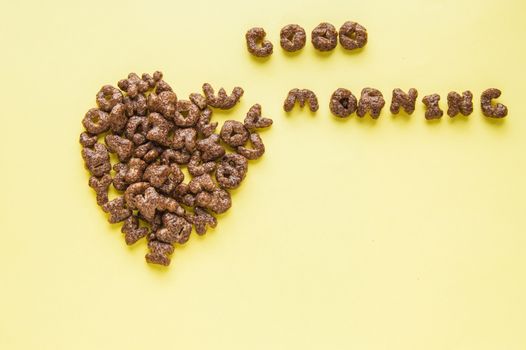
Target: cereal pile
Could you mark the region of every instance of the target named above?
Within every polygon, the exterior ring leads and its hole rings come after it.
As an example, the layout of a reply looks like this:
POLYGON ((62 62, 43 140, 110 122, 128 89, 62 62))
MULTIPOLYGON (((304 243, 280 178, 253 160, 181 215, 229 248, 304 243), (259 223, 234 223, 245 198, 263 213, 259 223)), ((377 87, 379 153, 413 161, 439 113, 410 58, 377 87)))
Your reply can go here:
POLYGON ((211 121, 212 108, 229 109, 235 106, 243 94, 243 89, 236 87, 229 96, 222 87, 216 94, 210 84, 203 84, 203 94, 192 93, 187 100, 179 100, 176 94, 164 80, 161 72, 156 72, 152 75, 130 73, 127 78, 118 82, 118 88, 110 85, 103 86, 96 96, 97 108, 89 109, 82 122, 86 131, 79 136, 84 162, 91 175, 89 185, 96 193, 97 204, 108 214, 110 223, 123 222, 122 231, 128 246, 145 237, 148 241, 149 252, 146 256, 146 262, 168 266, 175 243, 184 244, 188 240, 193 228, 200 235, 205 234, 208 227, 216 227, 218 221, 214 215, 226 212, 231 206, 231 196, 227 190, 237 188, 246 176, 249 160, 257 159, 265 153, 265 147, 257 131, 272 125, 272 119, 262 117, 260 104, 256 104, 250 108, 243 122, 232 120, 225 121, 218 135, 216 129, 219 123, 211 121), (108 194, 111 185, 121 194, 109 201, 108 194), (192 178, 186 180, 182 170, 185 166, 192 178), (115 155, 119 161, 112 165, 110 159, 110 153, 115 155))

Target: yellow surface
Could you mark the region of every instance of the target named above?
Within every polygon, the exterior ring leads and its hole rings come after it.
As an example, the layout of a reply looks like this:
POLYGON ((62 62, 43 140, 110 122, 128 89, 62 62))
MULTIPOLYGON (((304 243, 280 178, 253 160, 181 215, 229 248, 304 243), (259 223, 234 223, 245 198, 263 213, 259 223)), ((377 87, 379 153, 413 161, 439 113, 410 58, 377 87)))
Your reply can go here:
POLYGON ((258 2, 207 2, 41 1, 4 3, 0 15, 2 130, 0 141, 1 178, 0 311, 0 349, 404 349, 520 350, 526 348, 526 104, 524 100, 526 49, 525 2, 520 0, 486 1, 333 1, 270 0, 258 2), (88 184, 77 141, 84 112, 94 105, 94 96, 101 84, 114 83, 130 71, 151 72, 159 68, 183 98, 206 82, 229 89, 240 84, 246 91, 241 103, 230 112, 216 112, 214 120, 241 119, 252 103, 262 103, 264 114, 275 118, 273 129, 261 133, 268 150, 262 160, 251 163, 247 180, 233 194, 233 207, 205 237, 193 236, 187 245, 177 248, 170 269, 148 266, 143 259, 146 249, 144 241, 130 248, 125 245, 118 226, 107 223, 88 184), (328 111, 329 94, 340 86, 358 92, 368 85, 382 90, 389 105, 392 88, 416 87, 421 95, 441 93, 443 108, 448 91, 470 89, 475 93, 475 112, 469 117, 426 122, 421 101, 413 116, 391 116, 387 106, 376 123, 369 118, 337 120, 328 111), (368 28, 370 42, 361 53, 347 53, 340 47, 328 54, 316 53, 310 44, 299 54, 285 54, 277 42, 282 25, 299 22, 309 33, 319 22, 328 21, 339 27, 345 20, 356 20, 368 28), (280 107, 288 89, 295 87, 311 88, 318 94, 321 107, 317 114, 297 110, 286 116, 280 107), (264 26, 276 50, 265 63, 252 58, 245 50, 244 31, 252 26, 264 26), (499 87, 511 114, 498 123, 481 116, 479 94, 487 87, 499 87))

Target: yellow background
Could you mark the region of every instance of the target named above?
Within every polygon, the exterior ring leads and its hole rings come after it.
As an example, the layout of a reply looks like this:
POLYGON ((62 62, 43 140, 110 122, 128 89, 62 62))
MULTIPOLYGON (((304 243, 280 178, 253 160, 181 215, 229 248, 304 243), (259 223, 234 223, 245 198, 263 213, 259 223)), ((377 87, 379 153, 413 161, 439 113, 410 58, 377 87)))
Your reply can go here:
POLYGON ((284 0, 214 2, 94 1, 58 1, 4 2, 0 16, 2 127, 1 140, 0 349, 401 349, 517 350, 526 348, 526 105, 524 92, 526 52, 525 2, 520 0, 484 1, 316 1, 284 0), (168 270, 144 263, 145 242, 127 248, 117 225, 108 224, 88 185, 78 142, 82 118, 102 84, 115 83, 130 71, 149 72, 160 69, 182 99, 206 82, 229 89, 238 84, 246 90, 242 102, 229 112, 215 112, 214 120, 242 119, 252 103, 262 103, 264 115, 274 117, 274 127, 261 133, 268 150, 261 160, 250 164, 247 180, 233 194, 233 207, 205 237, 193 236, 186 246, 178 247, 168 270), (279 28, 289 23, 299 23, 309 32, 323 20, 338 27, 346 20, 358 21, 369 30, 369 44, 359 53, 347 53, 339 46, 329 54, 316 53, 310 42, 299 54, 285 54, 279 46, 279 28), (337 120, 328 112, 329 95, 340 86, 358 93, 365 86, 377 87, 388 100, 380 118, 337 120), (469 118, 444 116, 439 122, 426 122, 421 97, 440 92, 443 109, 448 91, 473 90, 476 110, 469 118), (289 88, 308 87, 317 93, 321 107, 315 115, 298 109, 286 116, 281 105, 289 88), (268 61, 256 60, 245 51, 244 32, 252 26, 264 26, 276 50, 268 61), (481 116, 479 94, 488 87, 498 87, 510 112, 505 121, 492 121, 481 116), (394 87, 419 89, 419 102, 413 116, 392 116, 388 109, 394 87))

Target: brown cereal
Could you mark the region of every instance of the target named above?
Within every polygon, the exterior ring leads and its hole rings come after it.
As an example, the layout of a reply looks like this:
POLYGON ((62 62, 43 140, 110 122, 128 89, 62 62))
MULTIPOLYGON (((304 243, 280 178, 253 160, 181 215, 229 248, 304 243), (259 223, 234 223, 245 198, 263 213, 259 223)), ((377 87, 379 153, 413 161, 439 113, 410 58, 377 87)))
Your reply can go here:
POLYGON ((196 105, 200 110, 205 110, 203 109, 207 108, 207 101, 206 97, 198 93, 191 93, 189 97, 190 101, 196 105))
POLYGON ((157 240, 167 243, 173 244, 174 243, 183 244, 187 242, 190 236, 192 229, 192 225, 184 218, 180 216, 170 213, 165 213, 162 217, 163 227, 156 231, 155 235, 157 240))
POLYGON ((171 88, 167 89, 163 87, 159 90, 163 90, 162 91, 158 91, 159 85, 165 84, 169 86, 169 85, 165 83, 162 79, 163 79, 163 73, 158 71, 153 72, 153 76, 147 73, 143 73, 141 77, 141 79, 147 83, 148 85, 148 90, 153 90, 151 89, 155 88, 155 93, 159 93, 163 91, 169 91, 173 90, 171 88))
POLYGON ((240 175, 236 170, 236 169, 228 165, 219 165, 216 172, 216 177, 217 181, 222 188, 229 189, 233 189, 239 187, 243 179, 240 175))
POLYGON ((144 155, 143 160, 148 163, 154 162, 159 156, 161 154, 162 150, 162 148, 158 147, 154 147, 144 155))
POLYGON ((266 57, 271 55, 273 51, 273 44, 269 41, 265 39, 266 33, 264 29, 259 27, 255 27, 248 30, 245 35, 247 47, 248 51, 253 55, 259 57, 266 57))
POLYGON ((273 124, 273 120, 269 118, 263 117, 261 115, 261 105, 255 103, 248 111, 244 120, 244 126, 250 131, 257 129, 265 128, 269 127, 273 124))
POLYGON ((176 126, 183 127, 191 127, 196 124, 200 117, 200 111, 198 107, 190 101, 182 100, 177 102, 177 109, 175 113, 174 120, 176 126))
POLYGON ((182 209, 177 202, 173 198, 160 195, 156 190, 147 183, 140 183, 140 182, 129 186, 125 193, 126 204, 129 208, 138 210, 141 215, 145 220, 149 221, 153 220, 157 210, 160 211, 167 211, 177 213, 181 211, 182 209), (139 184, 141 185, 138 188, 133 186, 139 184))
POLYGON ((152 142, 148 142, 139 146, 135 149, 134 157, 139 158, 143 160, 147 163, 150 163, 156 160, 163 151, 164 148, 152 142))
POLYGON ((188 184, 182 183, 176 187, 176 188, 174 192, 174 198, 184 205, 192 207, 195 205, 195 194, 191 194, 188 184))
POLYGON ((175 93, 171 91, 163 91, 158 94, 152 92, 148 97, 148 107, 150 112, 156 112, 161 114, 167 118, 174 118, 176 113, 177 105, 177 97, 175 93))
POLYGON ((218 123, 216 122, 211 122, 212 110, 208 108, 205 108, 200 114, 200 116, 197 124, 196 125, 196 130, 200 133, 205 137, 208 137, 214 133, 217 127, 218 123))
POLYGON ((84 132, 80 134, 80 136, 79 141, 82 146, 85 147, 91 148, 92 147, 97 143, 98 139, 96 135, 92 135, 86 132, 84 132))
POLYGON ((178 164, 171 164, 170 167, 171 172, 170 172, 166 181, 159 189, 160 192, 166 194, 171 195, 177 186, 178 185, 184 181, 184 177, 185 177, 183 173, 179 167, 178 164))
POLYGON ((240 176, 245 177, 246 174, 248 170, 248 163, 247 159, 243 156, 239 154, 233 153, 232 153, 225 155, 222 159, 220 165, 233 167, 240 175, 240 176))
MULTIPOLYGON (((158 194, 154 188, 151 187, 146 190, 145 195, 146 200, 148 200, 147 196, 150 195, 151 198, 156 198, 157 204, 156 209, 162 212, 166 211, 168 212, 175 213, 179 215, 184 215, 184 210, 179 204, 176 200, 170 197, 158 194)), ((139 209, 140 211, 140 206, 139 209)))
POLYGON ((159 94, 166 91, 173 91, 170 85, 163 80, 160 80, 157 84, 155 89, 155 93, 158 94, 159 94))
POLYGON ((89 186, 93 188, 96 193, 97 204, 101 206, 108 202, 108 189, 112 182, 112 177, 108 174, 106 174, 101 177, 91 176, 89 180, 89 186))
POLYGON ((161 145, 166 146, 170 145, 169 134, 173 130, 174 126, 171 122, 164 118, 163 115, 154 112, 148 115, 148 119, 149 130, 147 133, 146 138, 151 141, 154 141, 161 145))
POLYGON ((317 111, 319 108, 318 100, 316 96, 313 91, 307 90, 308 91, 303 90, 303 93, 306 98, 307 102, 308 100, 310 110, 313 112, 317 111))
POLYGON ((167 180, 172 171, 171 167, 168 165, 164 165, 153 163, 148 166, 144 172, 143 176, 143 180, 149 182, 152 186, 156 188, 160 188, 167 180))
POLYGON ((82 122, 87 132, 91 134, 97 135, 105 132, 109 130, 110 126, 110 122, 108 113, 96 108, 91 108, 86 114, 82 122))
POLYGON ((324 22, 319 24, 316 28, 314 28, 311 34, 311 41, 313 45, 317 50, 322 51, 328 51, 332 50, 336 47, 337 43, 338 34, 335 28, 332 24, 324 22))
POLYGON ((134 210, 138 209, 135 203, 135 198, 140 195, 144 194, 146 190, 151 186, 148 182, 136 182, 128 186, 125 192, 124 197, 127 207, 133 210, 134 210))
POLYGON ((148 84, 148 86, 147 90, 150 90, 156 86, 157 82, 159 82, 162 78, 162 73, 160 72, 156 71, 152 77, 149 73, 144 73, 141 75, 141 79, 148 84), (160 77, 158 74, 160 73, 160 77))
POLYGON ((213 212, 218 214, 226 212, 231 206, 231 199, 230 194, 225 190, 221 189, 217 189, 212 192, 203 191, 197 194, 195 198, 195 205, 205 208, 213 212))
POLYGON ((134 153, 133 152, 134 157, 138 158, 143 159, 148 152, 155 148, 155 146, 153 142, 147 142, 137 147, 136 146, 134 153))
POLYGON ((146 143, 141 145, 135 148, 134 157, 139 158, 143 160, 148 163, 150 163, 156 160, 163 151, 163 148, 159 146, 152 142, 148 142, 146 143))
POLYGON ((425 105, 427 109, 425 113, 425 118, 428 120, 436 119, 440 119, 443 115, 443 111, 441 110, 439 106, 440 96, 437 94, 431 94, 433 95, 428 95, 424 97, 422 101, 425 105))
POLYGON ((209 173, 206 173, 205 174, 195 177, 188 183, 188 189, 191 193, 196 194, 201 193, 199 192, 206 191, 211 192, 218 188, 217 187, 209 173))
POLYGON ((115 170, 115 175, 113 179, 113 187, 119 191, 125 191, 128 186, 128 184, 125 179, 126 174, 128 170, 128 168, 127 164, 121 163, 116 163, 113 167, 114 172, 115 170))
POLYGON ((124 162, 128 160, 132 155, 134 150, 134 146, 132 142, 125 138, 115 135, 110 134, 105 136, 105 142, 109 151, 112 153, 116 153, 118 157, 120 162, 124 162))
POLYGON ((166 164, 170 165, 171 164, 176 163, 176 159, 175 150, 171 149, 167 149, 163 151, 159 158, 161 164, 166 164))
POLYGON ((447 97, 448 107, 447 113, 450 117, 454 117, 460 113, 465 116, 470 115, 473 111, 473 95, 469 90, 463 92, 462 96, 456 92, 449 92, 447 97))
POLYGON ((260 158, 265 152, 265 147, 262 140, 258 134, 254 132, 250 136, 250 141, 252 145, 252 148, 248 148, 243 146, 237 147, 237 152, 241 155, 250 160, 254 160, 260 158))
POLYGON ((126 204, 123 196, 120 196, 102 205, 102 210, 110 215, 108 219, 109 223, 117 223, 125 220, 132 215, 132 211, 126 207, 126 204))
POLYGON ((163 184, 163 185, 158 188, 159 192, 166 195, 171 196, 173 195, 174 191, 179 184, 184 180, 184 175, 181 170, 178 166, 177 164, 172 164, 170 167, 171 171, 167 179, 163 184))
POLYGON ((159 71, 155 71, 153 74, 153 78, 156 82, 161 80, 163 77, 163 73, 159 71))
POLYGON ((123 102, 123 96, 120 90, 110 85, 104 85, 97 94, 96 99, 97 104, 100 109, 106 112, 110 112, 116 105, 123 102))
POLYGON ((158 94, 163 91, 172 91, 171 87, 165 82, 162 80, 163 76, 162 72, 158 71, 157 71, 153 73, 153 76, 147 73, 143 73, 141 77, 141 80, 145 82, 147 85, 147 87, 145 92, 148 91, 155 89, 154 93, 158 94))
POLYGON ((148 249, 149 247, 150 252, 146 254, 145 259, 149 263, 167 266, 169 265, 171 260, 169 255, 173 254, 174 249, 173 245, 155 240, 151 240, 148 244, 148 249))
POLYGON ((179 150, 175 150, 173 153, 174 160, 177 164, 181 164, 181 165, 190 163, 189 162, 192 154, 185 148, 179 150))
POLYGON ((181 184, 176 188, 175 192, 178 199, 184 204, 190 206, 196 206, 196 195, 203 192, 212 193, 219 188, 217 186, 210 175, 206 173, 199 176, 194 177, 188 184, 181 184))
POLYGON ((299 104, 299 106, 303 108, 306 102, 308 102, 310 110, 313 112, 317 111, 319 107, 318 101, 316 95, 311 90, 305 89, 299 89, 295 88, 295 89, 290 90, 285 100, 284 105, 284 110, 289 113, 294 107, 297 100, 299 104))
POLYGON ((416 89, 412 88, 409 89, 408 93, 405 93, 402 89, 397 88, 392 91, 392 99, 391 103, 390 110, 392 114, 398 114, 401 108, 403 108, 407 114, 411 115, 414 112, 416 100, 418 96, 418 93, 416 89))
POLYGON ((147 118, 143 116, 132 116, 128 121, 124 133, 126 138, 132 141, 136 145, 140 145, 146 142, 147 127, 148 123, 147 118))
POLYGON ((214 91, 214 90, 210 84, 204 83, 202 88, 207 100, 207 104, 212 107, 226 110, 227 109, 231 109, 240 99, 244 95, 244 90, 240 87, 235 87, 232 92, 231 95, 227 95, 226 91, 222 87, 218 92, 216 97, 214 91))
POLYGON ((239 154, 232 153, 224 156, 216 171, 216 179, 220 186, 224 188, 231 189, 237 188, 245 177, 248 169, 248 163, 247 159, 243 156, 239 154))
POLYGON ((374 120, 379 117, 381 111, 385 104, 385 101, 382 94, 379 90, 372 88, 364 88, 361 93, 361 96, 358 104, 357 113, 357 117, 364 117, 368 112, 374 120))
POLYGON ((245 128, 244 124, 238 121, 232 120, 227 120, 223 125, 220 132, 220 137, 223 142, 232 147, 237 147, 243 145, 248 141, 249 135, 249 131, 245 128))
POLYGON ((178 164, 186 164, 190 161, 191 155, 186 149, 176 150, 170 149, 166 149, 161 155, 161 162, 165 164, 177 163, 178 164))
POLYGON ((129 96, 125 96, 123 99, 123 103, 125 108, 126 116, 130 117, 135 115, 142 116, 146 115, 147 107, 147 98, 142 94, 140 94, 133 98, 129 96))
POLYGON ((135 97, 140 93, 144 93, 148 91, 151 87, 148 82, 142 79, 135 73, 130 73, 127 79, 120 80, 118 83, 118 87, 127 93, 128 96, 132 98, 135 97))
POLYGON ((352 50, 364 47, 367 43, 368 37, 367 31, 364 27, 357 23, 350 21, 346 21, 340 28, 339 35, 339 39, 340 43, 344 48, 348 50, 352 50))
POLYGON ((208 227, 216 228, 217 224, 217 220, 214 216, 209 213, 204 209, 197 207, 194 210, 194 214, 187 219, 194 225, 197 234, 202 235, 206 233, 208 227))
POLYGON ((357 109, 357 100, 350 90, 343 88, 339 88, 332 94, 329 107, 332 113, 336 116, 341 118, 345 118, 349 116, 354 113, 357 109))
POLYGON ((142 179, 143 173, 147 166, 146 162, 139 158, 131 158, 127 165, 127 171, 124 177, 125 181, 129 184, 131 184, 139 181, 142 179))
POLYGON ((282 28, 280 34, 280 42, 281 46, 285 51, 292 52, 298 51, 304 47, 306 42, 306 34, 304 29, 300 26, 296 24, 289 24, 282 28))
POLYGON ((127 245, 131 245, 135 243, 140 239, 147 236, 148 232, 149 232, 148 228, 139 226, 139 220, 137 216, 131 215, 125 220, 123 225, 120 231, 125 234, 125 241, 127 245))
POLYGON ((183 148, 189 152, 193 152, 196 148, 197 136, 197 131, 192 128, 183 128, 176 130, 173 137, 173 141, 171 145, 172 148, 178 150, 183 148))
POLYGON ((127 121, 126 110, 124 104, 120 103, 116 105, 115 105, 109 114, 109 123, 111 131, 118 133, 122 131, 126 125, 127 121))
POLYGON ((85 162, 85 165, 92 175, 99 177, 105 175, 103 174, 109 173, 111 169, 111 165, 108 151, 104 145, 100 143, 96 143, 93 148, 83 148, 82 152, 82 156, 85 162))
POLYGON ((152 220, 147 220, 139 213, 138 212, 138 217, 143 220, 147 222, 150 226, 151 230, 150 229, 150 233, 147 237, 148 241, 156 239, 155 234, 162 226, 162 213, 158 212, 157 212, 152 220))
POLYGON ((213 172, 216 168, 216 163, 213 161, 203 162, 201 158, 201 152, 197 150, 193 153, 188 165, 188 169, 189 173, 193 176, 199 176, 204 174, 213 172))
POLYGON ((148 182, 155 188, 167 193, 171 192, 176 186, 184 180, 184 175, 181 170, 176 164, 172 164, 168 165, 166 164, 152 163, 146 169, 143 176, 143 180, 148 182))
POLYGON ((501 91, 495 88, 491 88, 484 91, 481 96, 481 106, 483 114, 487 117, 494 118, 502 118, 507 116, 508 110, 506 106, 500 103, 493 104, 492 100, 501 97, 501 91))
POLYGON ((221 157, 225 154, 225 150, 219 143, 219 135, 213 134, 208 137, 197 142, 197 148, 201 153, 201 157, 204 162, 211 161, 221 157))

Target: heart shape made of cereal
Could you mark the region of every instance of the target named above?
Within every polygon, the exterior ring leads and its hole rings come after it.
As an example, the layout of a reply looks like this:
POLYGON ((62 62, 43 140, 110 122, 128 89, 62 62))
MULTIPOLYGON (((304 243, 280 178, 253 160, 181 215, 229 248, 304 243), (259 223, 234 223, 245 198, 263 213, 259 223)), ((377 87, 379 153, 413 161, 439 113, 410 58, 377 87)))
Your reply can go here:
POLYGON ((130 73, 127 78, 118 82, 118 88, 110 85, 104 85, 96 95, 97 107, 89 110, 82 121, 85 131, 79 136, 85 165, 90 174, 89 185, 95 191, 97 203, 108 216, 109 223, 123 223, 121 230, 128 246, 145 237, 148 241, 147 262, 168 266, 175 244, 185 244, 194 228, 198 235, 204 235, 209 227, 216 227, 218 221, 214 215, 226 212, 231 206, 230 190, 238 187, 245 177, 248 169, 248 160, 256 160, 264 154, 265 147, 257 131, 272 125, 272 120, 261 116, 261 107, 258 103, 251 107, 243 121, 229 120, 222 125, 220 132, 216 133, 218 123, 211 121, 213 109, 229 109, 235 106, 243 94, 243 88, 235 87, 229 96, 222 87, 216 94, 210 84, 203 84, 203 94, 192 93, 187 100, 180 100, 169 84, 164 81, 161 71, 151 75, 130 73), (120 193, 116 198, 109 200, 108 194, 111 185, 120 193), (191 178, 186 180, 182 170, 185 166, 191 178), (114 154, 118 162, 111 164, 110 153, 114 154))

